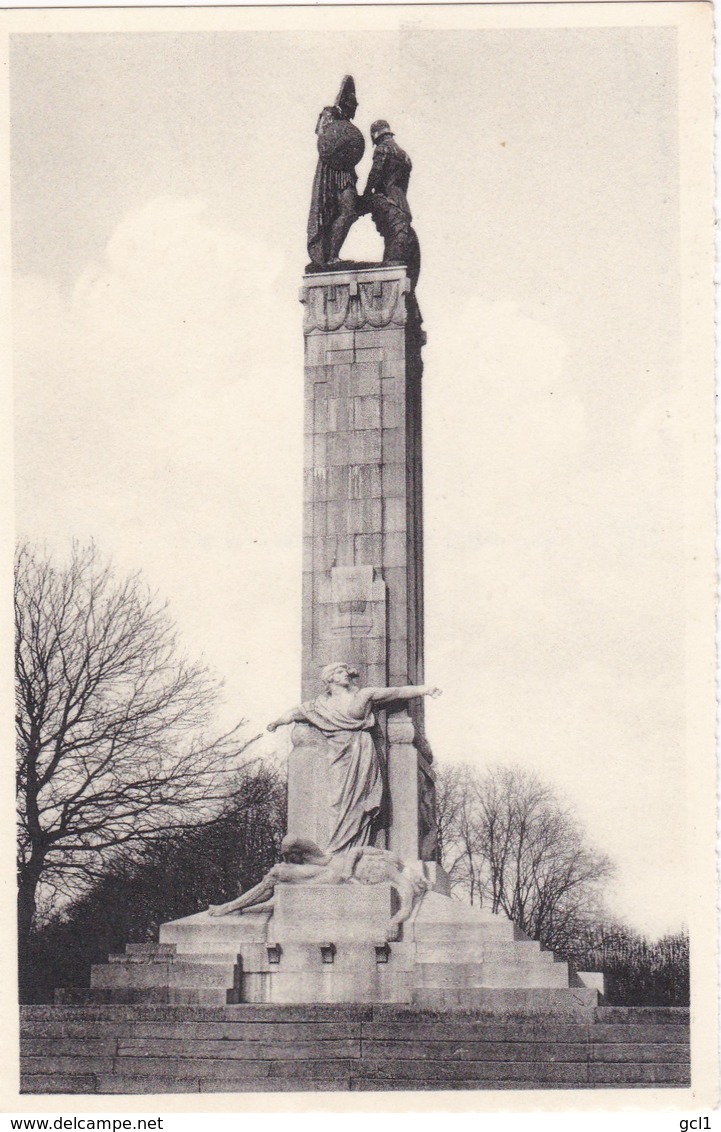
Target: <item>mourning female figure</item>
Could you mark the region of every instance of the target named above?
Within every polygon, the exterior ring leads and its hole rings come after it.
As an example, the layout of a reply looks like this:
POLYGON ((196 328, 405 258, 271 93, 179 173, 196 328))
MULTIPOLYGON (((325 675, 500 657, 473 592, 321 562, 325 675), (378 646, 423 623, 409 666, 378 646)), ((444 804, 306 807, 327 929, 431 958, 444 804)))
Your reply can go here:
POLYGON ((440 689, 426 685, 383 688, 358 686, 358 673, 346 663, 334 663, 323 668, 324 692, 314 700, 295 707, 267 726, 273 732, 278 726, 294 723, 307 723, 321 732, 326 740, 329 764, 330 834, 326 852, 330 854, 343 853, 354 847, 371 844, 383 800, 383 778, 381 762, 371 733, 376 721, 372 707, 428 695, 434 697, 440 695, 440 689))

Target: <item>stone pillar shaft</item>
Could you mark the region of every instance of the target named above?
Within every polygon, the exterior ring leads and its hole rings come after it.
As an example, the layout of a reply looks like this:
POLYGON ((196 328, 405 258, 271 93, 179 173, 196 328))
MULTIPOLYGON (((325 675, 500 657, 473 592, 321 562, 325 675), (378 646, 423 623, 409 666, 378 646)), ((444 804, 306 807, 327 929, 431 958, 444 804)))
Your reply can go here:
MULTIPOLYGON (((320 668, 333 661, 348 661, 358 669, 362 685, 405 685, 423 682, 422 483, 421 444, 421 330, 405 267, 373 267, 304 276, 301 300, 304 306, 305 364, 305 421, 302 699, 318 695, 320 668)), ((389 845, 407 859, 420 856, 418 752, 413 739, 423 728, 422 699, 382 720, 390 786, 389 845)), ((294 793, 291 775, 288 830, 316 828, 307 821, 308 789, 294 793)))

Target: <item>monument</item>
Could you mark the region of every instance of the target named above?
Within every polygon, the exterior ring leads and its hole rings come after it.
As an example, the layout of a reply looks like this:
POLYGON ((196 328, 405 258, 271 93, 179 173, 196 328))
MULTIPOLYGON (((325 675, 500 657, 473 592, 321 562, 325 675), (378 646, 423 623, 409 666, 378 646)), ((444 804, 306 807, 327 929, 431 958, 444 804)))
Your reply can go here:
POLYGON ((334 104, 322 110, 316 128, 318 155, 308 226, 309 263, 302 279, 305 436, 301 685, 296 703, 267 726, 290 729, 287 831, 278 861, 248 890, 198 913, 160 925, 158 943, 136 942, 91 970, 91 986, 57 990, 55 1003, 22 1006, 21 1090, 26 1093, 129 1095, 384 1090, 549 1089, 691 1085, 687 1010, 598 1006, 603 976, 573 972, 504 916, 452 899, 438 851, 433 758, 424 730, 424 701, 441 693, 424 676, 423 635, 422 351, 425 339, 416 295, 421 256, 408 201, 411 161, 384 118, 372 123, 373 164, 364 190, 358 193, 356 169, 366 144, 353 119, 358 105, 354 80, 346 75, 334 104), (340 260, 344 240, 353 223, 369 213, 384 242, 382 261, 358 263, 340 260))
POLYGON ((288 828, 282 858, 252 890, 204 912, 162 925, 157 950, 136 948, 91 972, 97 994, 159 992, 168 1003, 408 1003, 440 1009, 458 1007, 593 1005, 599 993, 516 929, 509 918, 454 901, 438 855, 433 758, 424 730, 423 701, 441 692, 423 682, 422 322, 416 297, 421 255, 407 199, 411 162, 384 119, 370 127, 375 156, 364 194, 357 194, 355 168, 365 149, 361 133, 352 122, 358 103, 352 76, 344 77, 335 105, 323 109, 316 128, 318 153, 308 227, 309 264, 301 286, 304 344, 305 434, 301 697, 268 728, 293 727, 288 782, 288 828), (369 212, 384 241, 383 262, 358 264, 338 258, 351 224, 369 212))

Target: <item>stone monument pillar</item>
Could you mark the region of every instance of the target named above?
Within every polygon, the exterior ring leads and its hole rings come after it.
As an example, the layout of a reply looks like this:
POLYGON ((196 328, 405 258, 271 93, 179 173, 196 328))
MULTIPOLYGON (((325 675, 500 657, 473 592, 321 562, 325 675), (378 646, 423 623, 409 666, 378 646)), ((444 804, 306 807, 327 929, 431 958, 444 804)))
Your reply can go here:
POLYGON ((423 731, 423 697, 441 692, 423 683, 423 621, 421 391, 423 331, 414 291, 421 260, 406 196, 411 163, 383 118, 372 124, 374 159, 364 195, 358 197, 354 169, 363 151, 362 137, 351 121, 357 105, 353 78, 345 75, 336 103, 322 111, 317 128, 319 156, 308 223, 310 263, 300 295, 304 310, 305 449, 302 701, 267 725, 270 731, 293 723, 293 749, 289 761, 288 834, 281 846, 281 858, 252 889, 207 910, 161 925, 159 945, 135 944, 118 961, 93 968, 91 993, 103 1001, 149 1001, 172 1003, 410 1003, 431 1009, 596 1005, 597 989, 571 986, 569 968, 518 931, 506 916, 451 900, 448 879, 438 861, 432 757, 423 731), (342 263, 338 257, 348 226, 368 210, 384 240, 383 264, 342 263))
MULTIPOLYGON (((320 669, 333 661, 347 661, 358 670, 362 686, 411 686, 423 682, 422 466, 421 461, 421 347, 424 340, 417 306, 405 266, 357 267, 305 275, 300 297, 304 308, 305 364, 305 421, 303 635, 302 679, 304 700, 318 695, 320 669)), ((385 753, 387 773, 386 845, 406 860, 436 860, 430 755, 423 733, 423 701, 381 713, 378 744, 385 753)), ((297 724, 289 774, 289 833, 324 843, 324 761, 314 729, 297 724)))

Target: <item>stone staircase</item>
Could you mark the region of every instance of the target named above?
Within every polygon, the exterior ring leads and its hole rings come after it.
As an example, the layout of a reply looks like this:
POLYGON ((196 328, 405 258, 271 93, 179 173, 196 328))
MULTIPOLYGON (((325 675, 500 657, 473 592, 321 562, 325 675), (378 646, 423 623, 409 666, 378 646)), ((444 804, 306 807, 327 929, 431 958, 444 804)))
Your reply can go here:
POLYGON ((107 964, 92 966, 90 993, 84 995, 83 991, 61 990, 57 992, 58 1002, 87 1001, 132 1003, 141 1001, 174 1004, 221 1005, 240 999, 240 968, 238 951, 212 951, 179 953, 176 944, 127 944, 125 954, 111 955, 107 964))
MULTIPOLYGON (((572 980, 567 963, 555 960, 553 952, 542 950, 539 943, 532 940, 505 917, 459 905, 430 893, 413 926, 414 952, 412 1001, 417 1005, 440 1008, 456 1006, 479 1007, 490 1003, 489 990, 506 989, 516 991, 541 990, 545 992, 570 988, 572 980)), ((587 1005, 598 1001, 591 991, 587 1005)), ((542 1005, 544 995, 536 995, 537 1006, 542 1005)))
POLYGON ((124 955, 111 956, 108 963, 92 967, 90 989, 58 991, 58 1003, 141 1003, 220 1006, 233 1003, 398 1002, 442 1010, 457 1007, 507 1009, 590 1007, 598 1004, 598 992, 513 925, 507 917, 463 905, 435 892, 428 892, 396 942, 384 942, 392 896, 388 886, 324 888, 277 886, 275 910, 218 918, 201 913, 162 925, 159 944, 129 944, 124 955))
POLYGON ((598 1088, 688 1087, 690 1081, 688 1010, 594 1007, 495 1014, 478 1010, 427 1010, 401 1005, 239 1005, 231 1006, 99 1004, 83 1006, 28 1006, 21 1009, 21 1092, 31 1094, 157 1094, 401 1090, 587 1089, 598 1088))

